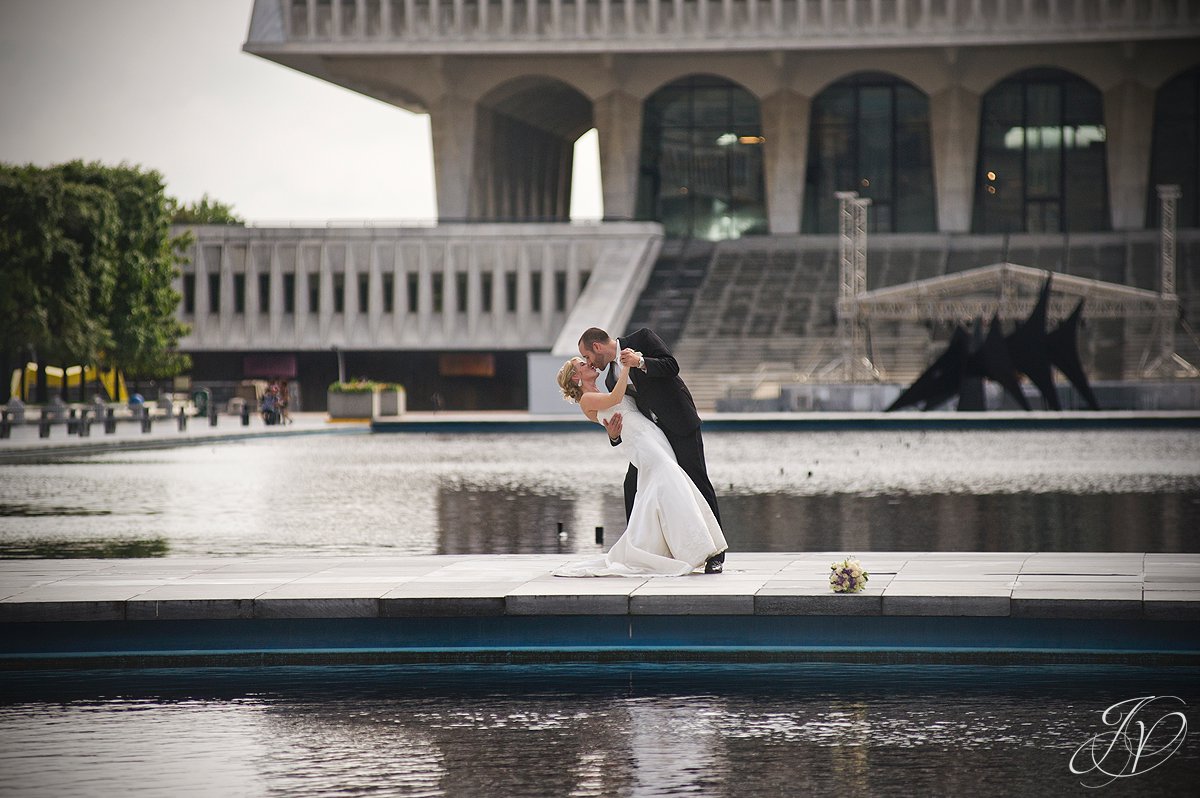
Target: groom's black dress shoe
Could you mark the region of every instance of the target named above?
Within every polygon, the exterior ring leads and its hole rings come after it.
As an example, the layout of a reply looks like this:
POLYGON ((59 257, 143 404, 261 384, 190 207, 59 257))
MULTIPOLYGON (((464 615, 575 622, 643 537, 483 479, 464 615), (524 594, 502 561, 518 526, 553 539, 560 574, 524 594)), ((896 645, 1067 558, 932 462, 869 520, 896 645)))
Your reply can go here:
POLYGON ((704 572, 707 574, 717 574, 722 573, 725 556, 726 553, 722 552, 708 559, 705 564, 705 568, 704 572))

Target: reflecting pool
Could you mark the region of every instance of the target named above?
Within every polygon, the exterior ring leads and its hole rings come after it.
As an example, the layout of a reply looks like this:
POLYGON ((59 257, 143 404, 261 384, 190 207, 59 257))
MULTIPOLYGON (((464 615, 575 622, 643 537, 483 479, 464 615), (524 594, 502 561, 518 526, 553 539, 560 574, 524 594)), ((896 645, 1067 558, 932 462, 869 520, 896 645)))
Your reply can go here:
MULTIPOLYGON (((335 435, 286 438, 0 466, 0 556, 151 556, 269 554, 574 553, 596 551, 595 528, 601 525, 610 544, 625 527, 621 493, 624 465, 598 430, 556 433, 335 435)), ((1006 431, 720 432, 706 434, 707 456, 729 539, 735 550, 792 551, 817 550, 1108 551, 1200 552, 1200 434, 1194 431, 1022 432, 1006 431)))
MULTIPOLYGON (((695 666, 673 665, 292 668, 171 670, 7 675, 0 690, 0 792, 29 796, 168 795, 522 796, 766 796, 840 794, 907 796, 976 795, 1081 795, 1108 779, 1096 773, 1072 774, 1071 755, 1090 738, 1108 731, 1100 713, 1116 702, 1148 695, 1175 696, 1140 710, 1146 724, 1180 709, 1191 722, 1183 746, 1154 769, 1121 779, 1100 794, 1179 794, 1180 786, 1200 781, 1199 678, 1195 669, 1078 666, 998 667, 846 665, 695 666)), ((1167 718, 1154 732, 1146 751, 1165 743, 1177 728, 1167 718)))

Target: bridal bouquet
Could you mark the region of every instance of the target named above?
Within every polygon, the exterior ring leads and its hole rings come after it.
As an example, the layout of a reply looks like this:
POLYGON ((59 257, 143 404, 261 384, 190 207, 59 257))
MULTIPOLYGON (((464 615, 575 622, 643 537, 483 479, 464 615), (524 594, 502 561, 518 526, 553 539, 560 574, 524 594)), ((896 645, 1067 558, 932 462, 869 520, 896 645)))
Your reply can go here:
POLYGON ((853 557, 849 557, 840 562, 831 563, 831 574, 829 579, 832 590, 836 592, 857 592, 862 590, 869 578, 869 574, 863 569, 858 559, 853 557))

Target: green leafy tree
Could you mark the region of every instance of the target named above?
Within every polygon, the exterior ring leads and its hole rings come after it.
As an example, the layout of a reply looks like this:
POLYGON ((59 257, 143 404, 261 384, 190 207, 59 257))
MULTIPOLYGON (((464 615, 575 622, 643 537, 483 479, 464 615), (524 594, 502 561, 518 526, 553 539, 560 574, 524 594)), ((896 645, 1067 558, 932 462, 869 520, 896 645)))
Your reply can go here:
POLYGON ((40 359, 92 363, 110 342, 103 314, 111 300, 115 262, 116 209, 111 197, 104 192, 66 181, 60 173, 35 168, 0 165, 0 281, 7 289, 0 293, 0 347, 8 360, 22 352, 36 352, 40 359))
POLYGON ((138 377, 165 377, 180 373, 190 366, 190 359, 177 352, 178 341, 188 330, 175 316, 181 297, 171 286, 188 240, 186 236, 171 238, 170 229, 173 201, 166 196, 162 176, 156 170, 145 171, 126 165, 112 167, 75 161, 58 167, 68 181, 105 190, 113 197, 120 221, 114 291, 106 320, 112 339, 112 345, 103 362, 138 377))
MULTIPOLYGON (((171 236, 170 228, 177 206, 165 193, 161 174, 126 165, 113 167, 78 161, 47 168, 0 164, 0 292, 0 364, 5 375, 31 351, 43 362, 90 363, 117 367, 136 377, 167 377, 190 368, 189 358, 177 352, 178 341, 188 330, 175 317, 181 296, 171 287, 190 236, 171 236)), ((7 394, 7 379, 3 379, 0 393, 7 394)))
POLYGON ((244 225, 244 221, 234 213, 232 206, 209 198, 205 193, 199 201, 181 205, 172 199, 172 223, 182 225, 196 225, 200 224, 223 225, 244 225))

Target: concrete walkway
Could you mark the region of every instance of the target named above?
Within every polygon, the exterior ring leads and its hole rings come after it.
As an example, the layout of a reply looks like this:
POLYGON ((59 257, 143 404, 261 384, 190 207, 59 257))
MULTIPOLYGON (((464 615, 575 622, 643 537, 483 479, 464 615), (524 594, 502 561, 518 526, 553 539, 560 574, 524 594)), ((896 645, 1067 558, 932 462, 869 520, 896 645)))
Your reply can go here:
POLYGON ((670 578, 558 578, 549 572, 571 558, 563 555, 484 555, 332 558, 178 558, 115 560, 0 560, 0 622, 282 618, 471 617, 509 615, 663 615, 992 616, 1038 618, 1153 619, 1200 620, 1200 554, 863 552, 858 555, 870 577, 866 591, 851 595, 833 594, 828 585, 829 564, 845 552, 799 553, 730 553, 725 574, 670 578))
POLYGON ((291 424, 268 426, 257 416, 251 416, 249 426, 242 427, 240 416, 219 415, 217 427, 210 426, 207 417, 189 417, 186 431, 179 431, 176 419, 155 419, 150 432, 143 433, 139 422, 123 419, 112 434, 106 434, 102 423, 93 422, 89 436, 68 435, 65 422, 54 423, 49 438, 40 438, 37 423, 14 426, 9 439, 0 439, 0 464, 44 458, 102 453, 108 451, 164 448, 257 438, 368 431, 366 422, 330 423, 324 413, 296 413, 291 424))
POLYGON ((1200 555, 862 552, 861 561, 871 574, 868 590, 856 595, 833 595, 827 583, 829 563, 844 552, 798 554, 733 553, 724 574, 652 579, 563 579, 549 574, 568 557, 551 555, 99 560, 0 560, 0 670, 413 663, 687 662, 812 661, 927 664, 1115 663, 1145 666, 1200 665, 1200 555))
MULTIPOLYGON (((798 412, 706 413, 703 417, 705 432, 801 431, 976 430, 1033 430, 1200 429, 1200 410, 1170 411, 997 411, 975 412, 934 411, 926 412, 908 410, 893 413, 875 412, 798 412)), ((539 415, 513 411, 474 412, 411 412, 399 417, 380 417, 371 422, 371 431, 380 433, 513 432, 557 432, 568 429, 589 430, 595 425, 576 412, 553 415, 539 415)))

